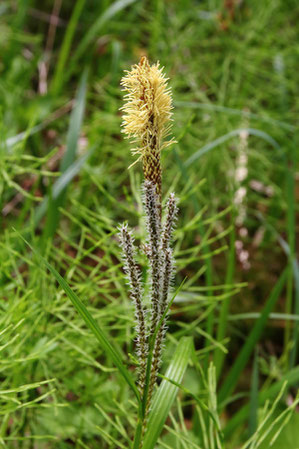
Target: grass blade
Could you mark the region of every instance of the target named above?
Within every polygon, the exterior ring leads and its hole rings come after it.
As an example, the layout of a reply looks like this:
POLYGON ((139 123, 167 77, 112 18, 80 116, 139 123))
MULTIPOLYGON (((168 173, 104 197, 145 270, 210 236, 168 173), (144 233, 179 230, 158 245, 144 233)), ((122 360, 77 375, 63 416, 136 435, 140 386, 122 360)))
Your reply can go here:
MULTIPOLYGON (((72 180, 79 172, 84 164, 94 151, 95 147, 92 147, 89 151, 82 156, 71 165, 68 168, 55 182, 52 189, 52 199, 54 200, 58 198, 61 193, 65 190, 67 186, 72 180)), ((36 209, 34 219, 34 224, 36 227, 47 211, 48 210, 49 197, 45 197, 41 204, 40 203, 36 209)))
POLYGON ((257 428, 258 408, 258 393, 259 381, 258 358, 258 350, 255 351, 254 359, 252 376, 251 383, 250 399, 249 410, 249 437, 251 437, 255 432, 257 428))
POLYGON ((188 158, 184 165, 187 167, 191 166, 196 160, 206 153, 230 139, 236 136, 239 136, 242 131, 246 131, 248 134, 257 136, 268 142, 270 144, 275 148, 280 148, 279 144, 268 134, 263 131, 257 129, 251 128, 244 128, 240 129, 236 129, 224 135, 205 145, 188 158))
MULTIPOLYGON (((236 233, 234 225, 235 221, 235 212, 233 208, 231 216, 232 225, 232 229, 230 233, 230 243, 229 248, 227 268, 226 275, 226 284, 229 285, 233 283, 236 261, 235 247, 236 233)), ((223 300, 220 309, 220 314, 218 327, 217 332, 217 340, 221 341, 225 338, 227 329, 227 324, 230 305, 231 297, 229 296, 223 300)), ((216 370, 217 380, 220 376, 225 358, 225 353, 218 348, 216 348, 214 356, 214 362, 216 370)))
MULTIPOLYGON (((291 267, 293 272, 292 275, 294 282, 295 295, 294 308, 294 317, 299 316, 299 265, 294 250, 290 246, 276 230, 275 228, 265 221, 264 217, 260 214, 258 214, 259 219, 271 230, 276 237, 283 250, 288 257, 289 261, 289 267, 291 267)), ((296 361, 296 357, 298 344, 299 334, 299 326, 297 322, 295 322, 293 330, 293 346, 290 353, 290 357, 289 361, 291 369, 295 365, 296 361)), ((285 316, 292 316, 286 313, 285 316)))
POLYGON ((88 71, 85 69, 82 75, 79 86, 77 94, 75 100, 75 106, 72 112, 67 136, 66 146, 66 150, 62 159, 60 167, 60 171, 64 172, 75 160, 76 151, 84 114, 86 93, 87 83, 88 71))
MULTIPOLYGON (((294 274, 295 297, 294 315, 299 316, 299 267, 297 259, 294 258, 292 262, 294 274)), ((299 335, 299 323, 295 322, 293 333, 293 346, 291 350, 290 359, 290 366, 293 368, 296 363, 296 359, 298 347, 299 335)))
POLYGON ((240 375, 249 359, 252 352, 266 324, 269 314, 273 309, 277 301, 285 283, 287 271, 284 270, 272 291, 260 316, 256 322, 250 334, 242 348, 223 384, 220 390, 218 399, 221 404, 233 391, 238 381, 240 375))
MULTIPOLYGON (((79 86, 75 101, 75 106, 72 112, 67 137, 66 146, 66 150, 60 164, 60 171, 63 173, 74 163, 77 149, 78 141, 82 124, 85 106, 85 102, 88 71, 84 70, 79 86)), ((59 208, 63 206, 67 184, 65 187, 56 198, 51 197, 48 203, 47 220, 44 231, 44 235, 45 239, 53 237, 59 224, 59 216, 60 218, 59 208)))
POLYGON ((264 116, 247 111, 243 109, 238 109, 227 107, 220 105, 209 103, 202 103, 190 101, 175 101, 175 107, 193 109, 197 109, 207 111, 218 112, 229 115, 247 118, 264 122, 290 131, 295 131, 296 127, 286 122, 273 119, 269 117, 264 116))
MULTIPOLYGON (((154 397, 153 404, 149 417, 148 425, 142 448, 145 449, 154 449, 156 443, 163 429, 164 424, 179 388, 174 384, 164 379, 154 397)), ((165 377, 170 379, 176 383, 181 383, 182 379, 187 367, 189 360, 193 343, 192 339, 189 337, 183 337, 180 341, 176 349, 171 362, 166 372, 165 377)))

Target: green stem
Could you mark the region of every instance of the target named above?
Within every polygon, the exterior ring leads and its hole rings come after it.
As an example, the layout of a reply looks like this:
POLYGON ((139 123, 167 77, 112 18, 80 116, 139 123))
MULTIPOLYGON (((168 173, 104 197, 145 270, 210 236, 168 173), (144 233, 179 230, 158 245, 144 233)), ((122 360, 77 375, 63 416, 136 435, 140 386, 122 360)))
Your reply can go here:
POLYGON ((139 449, 141 448, 142 440, 143 429, 144 421, 142 408, 142 404, 140 404, 138 412, 138 419, 135 433, 134 438, 133 445, 132 449, 139 449))
MULTIPOLYGON (((286 286, 286 294, 285 313, 287 314, 291 314, 292 312, 293 286, 293 272, 292 267, 290 264, 288 267, 288 274, 286 286)), ((292 324, 288 319, 285 323, 284 338, 284 349, 286 356, 286 369, 288 369, 289 365, 290 342, 291 336, 291 324, 292 324)), ((289 260, 291 257, 290 255, 289 260)))

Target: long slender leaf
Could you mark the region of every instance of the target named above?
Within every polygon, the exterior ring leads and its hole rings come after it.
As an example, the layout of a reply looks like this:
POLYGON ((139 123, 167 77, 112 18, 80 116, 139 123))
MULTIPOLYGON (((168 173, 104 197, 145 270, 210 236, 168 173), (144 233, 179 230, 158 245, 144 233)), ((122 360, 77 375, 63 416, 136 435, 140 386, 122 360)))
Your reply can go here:
MULTIPOLYGON (((87 82, 88 71, 84 69, 80 82, 75 101, 75 106, 71 114, 66 143, 66 150, 60 164, 60 171, 63 173, 73 164, 75 160, 79 137, 82 124, 85 106, 85 102, 87 82)), ((47 221, 44 230, 44 238, 53 237, 58 226, 60 214, 59 208, 63 206, 67 184, 56 198, 51 197, 48 202, 47 221)))
POLYGON ((85 69, 82 75, 79 85, 78 91, 75 100, 75 106, 71 113, 70 122, 67 135, 66 150, 62 159, 60 167, 60 171, 63 172, 74 162, 77 148, 78 141, 82 124, 85 106, 88 71, 85 69))
MULTIPOLYGON (((276 230, 275 228, 266 221, 262 214, 258 213, 257 216, 264 224, 268 228, 273 232, 286 255, 288 256, 290 265, 291 265, 293 272, 294 283, 295 295, 294 314, 293 314, 295 321, 299 315, 299 264, 297 259, 295 256, 294 249, 292 250, 290 246, 276 230)), ((290 367, 293 367, 295 363, 298 345, 299 333, 299 327, 298 323, 295 323, 293 331, 293 346, 291 350, 290 357, 290 367)), ((285 314, 287 318, 290 315, 285 314)))
MULTIPOLYGON (((149 417, 148 425, 142 448, 145 449, 154 449, 156 443, 163 429, 167 417, 178 391, 178 387, 174 384, 166 380, 163 380, 154 397, 153 404, 149 417)), ((191 337, 183 337, 180 341, 176 349, 171 362, 164 376, 176 383, 180 383, 186 370, 190 356, 193 343, 191 337)))
POLYGON ((140 396, 131 374, 122 362, 122 357, 117 347, 109 341, 109 339, 104 330, 100 327, 79 298, 73 291, 65 280, 49 262, 42 256, 19 234, 20 236, 38 258, 39 260, 43 262, 65 292, 75 308, 83 319, 88 327, 93 333, 100 343, 107 355, 110 356, 120 373, 134 392, 139 402, 140 400, 140 396))
POLYGON ((279 144, 268 134, 263 131, 257 129, 251 128, 245 128, 243 129, 238 129, 234 130, 224 135, 205 145, 188 158, 184 165, 187 167, 191 165, 204 154, 208 152, 228 140, 235 136, 239 136, 242 131, 245 131, 250 134, 261 138, 266 141, 270 144, 275 148, 279 148, 279 144))
POLYGON ((67 113, 70 109, 70 102, 55 111, 48 116, 43 122, 36 125, 25 130, 14 136, 12 136, 6 139, 5 145, 8 149, 16 144, 37 133, 44 129, 50 124, 58 119, 63 115, 67 113))
MULTIPOLYGON (((274 229, 274 231, 279 242, 286 255, 288 256, 289 260, 293 273, 294 285, 295 293, 294 316, 299 316, 299 266, 297 258, 295 256, 294 249, 292 250, 290 246, 274 229)), ((298 347, 299 329, 298 323, 295 323, 293 331, 293 346, 291 350, 290 357, 290 367, 293 368, 295 364, 296 360, 297 350, 298 347)))
MULTIPOLYGON (((42 130, 49 124, 49 121, 45 121, 26 130, 14 136, 7 138, 5 143, 8 148, 9 148, 20 142, 30 136, 35 134, 42 130)), ((51 124, 52 119, 50 122, 51 124)))
POLYGON ((296 127, 287 123, 283 121, 276 120, 269 117, 263 116, 247 111, 223 106, 210 103, 203 103, 188 101, 175 101, 175 107, 183 108, 205 110, 215 112, 221 112, 230 115, 234 115, 242 117, 246 117, 252 119, 269 123, 277 127, 280 127, 291 131, 295 131, 296 127))
MULTIPOLYGON (((94 151, 95 147, 92 147, 82 156, 71 165, 68 168, 55 182, 52 189, 52 199, 56 200, 63 191, 64 191, 67 186, 72 180, 80 171, 82 167, 94 151)), ((34 223, 36 227, 45 214, 47 210, 49 201, 49 197, 45 197, 42 202, 36 209, 34 217, 34 223)))
POLYGON ((249 411, 249 426, 248 424, 250 438, 255 432, 257 428, 258 406, 258 393, 259 381, 258 358, 258 350, 255 351, 254 359, 252 375, 251 384, 250 396, 249 411))
POLYGON ((286 270, 284 270, 272 291, 268 299, 260 317, 256 322, 249 336, 248 337, 224 382, 220 390, 218 399, 219 403, 223 402, 234 389, 238 381, 240 375, 249 359, 254 348, 266 324, 269 314, 273 309, 278 299, 286 280, 286 270))
MULTIPOLYGON (((235 245, 236 233, 234 225, 235 221, 235 211, 233 208, 231 215, 231 220, 233 225, 230 234, 230 247, 228 255, 228 259, 226 275, 226 284, 229 285, 233 283, 234 274, 235 270, 236 258, 235 245)), ((227 324, 230 305, 231 297, 233 295, 229 295, 228 297, 223 300, 220 307, 220 311, 219 322, 217 330, 217 340, 221 341, 225 338, 227 329, 227 324)), ((217 379, 219 379, 222 369, 225 358, 225 353, 218 348, 216 348, 214 356, 214 362, 216 370, 217 379)))

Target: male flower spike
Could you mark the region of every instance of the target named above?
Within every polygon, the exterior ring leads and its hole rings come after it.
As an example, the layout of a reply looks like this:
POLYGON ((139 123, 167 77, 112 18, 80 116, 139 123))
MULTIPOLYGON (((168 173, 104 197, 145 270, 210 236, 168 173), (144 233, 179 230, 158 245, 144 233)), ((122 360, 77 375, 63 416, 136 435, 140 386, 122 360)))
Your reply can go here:
POLYGON ((140 60, 139 64, 133 66, 121 80, 121 84, 126 92, 125 98, 126 104, 121 108, 124 112, 122 127, 124 133, 135 142, 138 146, 132 150, 133 154, 140 154, 143 164, 143 170, 145 179, 153 183, 156 187, 156 192, 161 203, 162 185, 162 174, 160 158, 161 150, 173 142, 173 139, 167 142, 163 141, 170 131, 170 122, 172 114, 172 99, 170 90, 167 86, 167 79, 164 74, 158 63, 150 65, 146 57, 144 55, 140 60))

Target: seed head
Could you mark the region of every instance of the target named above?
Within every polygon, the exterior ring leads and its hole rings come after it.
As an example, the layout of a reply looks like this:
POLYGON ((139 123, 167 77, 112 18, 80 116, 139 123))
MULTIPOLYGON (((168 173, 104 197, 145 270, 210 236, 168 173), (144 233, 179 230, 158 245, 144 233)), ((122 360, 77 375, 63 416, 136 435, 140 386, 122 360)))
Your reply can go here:
POLYGON ((126 92, 125 98, 126 104, 121 108, 124 112, 122 127, 122 131, 138 145, 132 150, 133 154, 139 154, 143 162, 144 177, 155 184, 157 193, 161 196, 161 176, 160 153, 162 149, 171 144, 173 140, 162 142, 170 132, 170 122, 172 114, 172 99, 170 90, 167 86, 167 79, 164 74, 158 63, 154 64, 150 66, 147 58, 143 56, 138 64, 133 66, 121 80, 121 84, 126 92))

